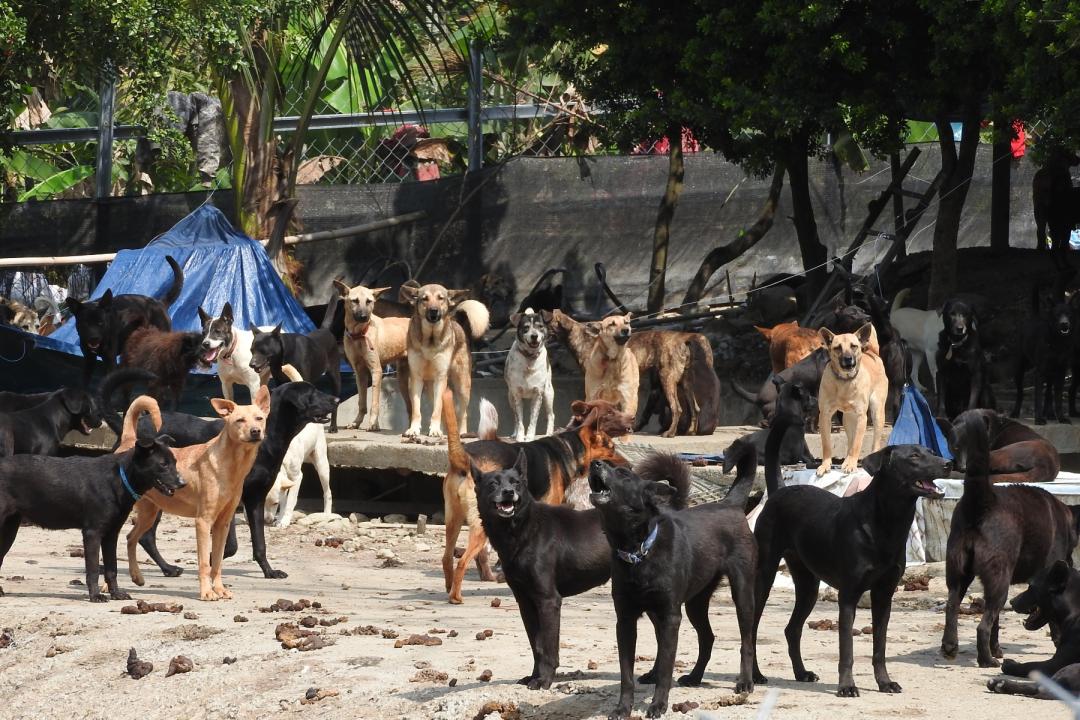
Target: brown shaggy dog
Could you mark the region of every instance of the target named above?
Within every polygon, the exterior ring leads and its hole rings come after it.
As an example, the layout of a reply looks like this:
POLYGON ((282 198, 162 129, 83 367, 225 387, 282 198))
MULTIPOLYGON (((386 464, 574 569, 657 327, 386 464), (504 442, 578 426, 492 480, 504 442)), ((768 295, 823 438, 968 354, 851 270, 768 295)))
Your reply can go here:
POLYGON ((202 356, 202 332, 166 332, 150 326, 144 326, 134 331, 129 337, 125 346, 122 361, 123 366, 143 369, 153 373, 158 377, 149 383, 148 394, 160 402, 172 401, 174 408, 179 402, 187 375, 196 365, 200 364, 202 356))
POLYGON ((800 327, 797 322, 788 322, 779 324, 771 328, 766 328, 755 326, 756 330, 762 334, 769 343, 769 351, 772 370, 775 374, 785 370, 809 355, 816 349, 824 346, 819 332, 814 329, 800 327))

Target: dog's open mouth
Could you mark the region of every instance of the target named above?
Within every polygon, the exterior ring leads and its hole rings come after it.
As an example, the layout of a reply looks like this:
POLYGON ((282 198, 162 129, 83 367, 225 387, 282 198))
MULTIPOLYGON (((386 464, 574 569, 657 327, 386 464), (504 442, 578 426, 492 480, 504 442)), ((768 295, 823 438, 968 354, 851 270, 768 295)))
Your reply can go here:
POLYGON ((606 485, 601 475, 602 470, 593 465, 589 470, 588 480, 591 491, 590 496, 590 500, 595 507, 610 502, 611 498, 610 490, 606 485))
POLYGON ((82 434, 86 435, 90 435, 96 426, 91 426, 89 422, 84 418, 80 418, 80 427, 82 434))
POLYGON ((158 481, 156 489, 161 493, 167 497, 171 497, 174 496, 177 490, 183 487, 183 485, 175 486, 165 484, 158 481))
POLYGON ((100 340, 87 340, 86 343, 87 348, 93 351, 97 351, 100 347, 100 340))
POLYGON ((249 366, 253 370, 257 373, 261 374, 268 366, 270 364, 267 362, 261 363, 257 363, 254 361, 252 361, 249 366))
POLYGON ((313 416, 311 422, 319 424, 327 424, 330 420, 330 412, 325 413, 313 416))
POLYGON ((1027 631, 1035 631, 1041 628, 1047 623, 1043 618, 1041 609, 1037 605, 1025 618, 1022 624, 1027 631))
POLYGON ((508 518, 513 516, 515 513, 515 506, 513 502, 495 502, 495 509, 500 516, 508 518))
POLYGON ((917 494, 927 497, 937 499, 944 497, 944 492, 938 489, 938 488, 932 479, 919 479, 914 484, 917 494))
POLYGON ((202 362, 206 365, 212 365, 217 360, 221 347, 210 349, 204 352, 201 358, 202 362))

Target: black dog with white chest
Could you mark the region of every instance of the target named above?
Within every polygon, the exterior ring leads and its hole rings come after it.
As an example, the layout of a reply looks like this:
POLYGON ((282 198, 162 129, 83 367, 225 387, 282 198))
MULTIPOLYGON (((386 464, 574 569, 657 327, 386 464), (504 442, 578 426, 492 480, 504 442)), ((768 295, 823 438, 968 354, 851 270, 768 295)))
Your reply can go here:
POLYGON ((943 328, 939 334, 936 362, 938 370, 935 415, 941 415, 943 408, 946 417, 952 419, 964 411, 979 408, 995 409, 979 335, 975 308, 969 303, 960 299, 950 299, 944 305, 942 311, 943 328))
POLYGON ((99 557, 104 557, 104 573, 110 596, 117 600, 128 600, 130 596, 118 587, 116 552, 118 536, 133 506, 140 496, 152 489, 169 496, 185 485, 176 470, 175 459, 170 449, 171 437, 140 433, 135 446, 127 452, 91 458, 80 457, 62 458, 23 455, 0 459, 0 566, 13 543, 23 520, 47 529, 81 529, 83 538, 86 582, 91 602, 103 602, 108 599, 99 590, 99 557))
MULTIPOLYGON (((873 670, 880 691, 891 693, 901 692, 901 686, 890 679, 885 664, 886 638, 893 594, 905 569, 906 543, 919 497, 941 497, 932 480, 949 475, 950 464, 918 445, 889 446, 865 458, 862 465, 874 478, 869 487, 844 499, 811 485, 779 486, 779 438, 770 445, 766 460, 767 501, 755 526, 759 560, 756 591, 755 646, 761 617, 781 559, 785 560, 795 585, 796 603, 785 632, 795 679, 801 682, 816 682, 819 676, 805 668, 801 654, 801 637, 804 624, 817 601, 819 585, 822 580, 838 590, 840 652, 838 697, 856 697, 859 693, 852 676, 853 654, 852 630, 857 602, 868 589, 871 594, 873 634, 873 670)), ((784 403, 800 403, 799 397, 781 390, 784 403)), ((755 682, 768 682, 755 663, 755 682)), ((775 432, 784 432, 785 428, 778 425, 775 432)))
POLYGON ((756 453, 749 444, 739 462, 739 475, 725 500, 687 508, 690 479, 688 467, 675 456, 655 453, 632 470, 598 461, 591 463, 589 477, 592 502, 597 509, 611 549, 612 592, 617 618, 617 635, 620 666, 620 700, 610 718, 629 718, 634 696, 634 669, 638 618, 647 613, 654 626, 658 647, 654 668, 638 681, 657 686, 645 717, 658 718, 667 711, 683 607, 698 636, 698 658, 690 673, 679 678, 680 685, 700 685, 715 639, 707 616, 711 596, 723 577, 729 578, 741 636, 741 660, 736 692, 753 691, 754 644, 752 639, 753 595, 756 549, 743 509, 756 472, 756 453))
MULTIPOLYGON (((282 333, 280 324, 271 331, 265 333, 253 324, 249 328, 254 336, 251 347, 252 358, 250 362, 251 369, 260 374, 268 368, 276 382, 283 383, 290 381, 281 369, 284 364, 292 365, 305 381, 315 383, 325 373, 329 375, 335 398, 341 396, 340 360, 337 341, 329 330, 320 328, 306 334, 282 333)), ((337 409, 335 405, 332 413, 330 425, 326 432, 337 432, 337 409)))

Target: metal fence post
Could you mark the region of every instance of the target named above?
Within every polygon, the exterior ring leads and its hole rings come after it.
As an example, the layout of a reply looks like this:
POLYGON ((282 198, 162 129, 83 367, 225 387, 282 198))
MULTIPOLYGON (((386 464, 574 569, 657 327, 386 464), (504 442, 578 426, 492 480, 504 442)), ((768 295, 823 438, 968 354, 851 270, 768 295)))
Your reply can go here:
POLYGON ((481 170, 483 163, 482 104, 482 54, 479 40, 473 40, 470 44, 470 66, 468 96, 468 133, 467 138, 468 160, 468 172, 481 170))
POLYGON ((95 198, 99 199, 108 197, 111 192, 111 177, 114 127, 115 91, 115 74, 111 65, 107 63, 103 70, 100 98, 100 111, 98 123, 97 152, 95 168, 95 198))

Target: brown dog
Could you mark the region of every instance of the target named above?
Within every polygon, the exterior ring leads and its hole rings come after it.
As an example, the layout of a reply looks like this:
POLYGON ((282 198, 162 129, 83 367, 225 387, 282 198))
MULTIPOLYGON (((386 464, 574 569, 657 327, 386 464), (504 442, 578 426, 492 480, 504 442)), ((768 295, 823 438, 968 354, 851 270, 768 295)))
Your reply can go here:
POLYGON ((857 467, 867 425, 867 410, 875 427, 871 452, 879 451, 884 441, 884 411, 888 388, 888 382, 881 358, 870 352, 863 352, 864 346, 871 340, 872 324, 866 323, 855 332, 836 335, 824 327, 820 331, 830 358, 820 382, 818 398, 819 408, 819 428, 822 446, 822 462, 816 471, 819 478, 831 469, 832 454, 831 443, 831 420, 836 411, 843 411, 844 425, 849 450, 840 470, 846 473, 853 472, 857 467))
MULTIPOLYGON (((219 435, 208 443, 173 449, 178 472, 187 485, 169 498, 154 490, 140 497, 134 507, 134 526, 127 536, 129 571, 133 582, 142 587, 144 579, 138 566, 136 553, 139 539, 154 524, 159 510, 195 519, 197 549, 199 568, 200 599, 206 601, 232 598, 232 594, 222 583, 221 568, 230 521, 240 502, 244 480, 252 467, 262 439, 270 406, 270 393, 265 385, 256 392, 253 405, 241 406, 231 401, 217 398, 210 399, 214 409, 226 422, 219 435)), ((160 409, 152 397, 140 396, 133 401, 126 414, 120 443, 115 452, 122 452, 135 445, 137 421, 143 412, 149 412, 156 429, 161 427, 160 409)))
POLYGON ((594 341, 584 363, 586 400, 602 399, 608 400, 630 415, 636 415, 638 401, 639 371, 634 353, 627 348, 631 335, 630 321, 631 317, 629 313, 624 316, 611 316, 597 322, 589 322, 584 325, 585 334, 594 341))
MULTIPOLYGON (((406 360, 406 350, 409 319, 396 317, 382 318, 374 313, 378 297, 387 291, 388 287, 370 289, 364 286, 350 287, 337 279, 333 283, 345 305, 344 320, 345 328, 343 342, 346 356, 355 373, 358 392, 358 407, 356 419, 348 425, 349 429, 379 430, 380 393, 384 364, 406 360), (371 386, 371 405, 368 409, 366 387, 369 382, 371 386)), ((398 372, 398 380, 403 398, 408 402, 407 374, 398 372)))
POLYGON ((677 433, 683 411, 687 411, 691 417, 690 427, 696 428, 698 403, 692 400, 694 396, 689 374, 692 361, 689 343, 698 343, 709 369, 713 369, 713 353, 708 339, 699 333, 672 331, 648 330, 632 334, 627 345, 634 355, 640 373, 655 368, 658 372, 661 387, 671 411, 671 423, 668 429, 662 433, 662 437, 673 437, 677 433), (680 401, 679 384, 684 383, 684 391, 681 395, 688 398, 688 407, 683 407, 680 401))
POLYGON ((473 559, 477 559, 482 579, 493 579, 485 557, 481 553, 487 540, 478 512, 472 468, 485 472, 512 467, 522 451, 527 459, 529 491, 537 500, 551 504, 561 504, 572 481, 587 474, 589 465, 594 460, 617 460, 617 455, 611 438, 597 427, 612 422, 621 423, 624 428, 632 422, 632 417, 613 410, 619 417, 615 420, 601 417, 602 407, 594 406, 580 427, 524 443, 507 443, 497 439, 476 441, 467 445, 462 445, 454 414, 449 407, 453 399, 446 397, 442 405, 443 419, 447 429, 449 468, 443 482, 446 525, 446 542, 443 558, 443 571, 450 603, 462 603, 461 588, 467 567, 473 559), (465 552, 454 568, 454 553, 461 526, 467 521, 469 528, 469 539, 465 552))
POLYGON ((457 405, 458 427, 467 428, 467 410, 471 392, 471 358, 468 340, 478 338, 486 331, 489 319, 487 308, 477 301, 466 299, 467 290, 447 290, 443 285, 430 284, 419 287, 403 285, 400 294, 412 304, 413 312, 409 320, 406 345, 408 362, 410 424, 403 436, 418 437, 421 429, 421 395, 425 385, 430 384, 433 409, 429 425, 428 436, 442 437, 441 422, 444 391, 449 385, 457 405), (461 314, 467 319, 468 334, 454 316, 461 314))
POLYGON ((821 334, 816 330, 800 327, 796 321, 779 324, 771 328, 754 327, 764 337, 769 344, 769 351, 772 370, 775 374, 782 371, 808 356, 816 349, 823 346, 821 334))

